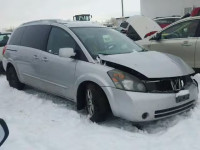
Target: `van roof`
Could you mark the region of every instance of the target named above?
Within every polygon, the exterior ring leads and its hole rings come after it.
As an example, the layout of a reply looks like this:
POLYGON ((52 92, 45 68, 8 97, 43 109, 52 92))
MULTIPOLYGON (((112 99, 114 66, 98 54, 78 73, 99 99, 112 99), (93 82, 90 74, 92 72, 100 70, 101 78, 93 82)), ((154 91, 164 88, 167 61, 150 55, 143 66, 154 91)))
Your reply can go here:
POLYGON ((34 25, 45 24, 51 25, 49 24, 62 24, 68 27, 104 27, 104 26, 100 24, 95 22, 85 21, 69 21, 57 19, 51 19, 47 20, 38 20, 25 23, 20 26, 34 25))

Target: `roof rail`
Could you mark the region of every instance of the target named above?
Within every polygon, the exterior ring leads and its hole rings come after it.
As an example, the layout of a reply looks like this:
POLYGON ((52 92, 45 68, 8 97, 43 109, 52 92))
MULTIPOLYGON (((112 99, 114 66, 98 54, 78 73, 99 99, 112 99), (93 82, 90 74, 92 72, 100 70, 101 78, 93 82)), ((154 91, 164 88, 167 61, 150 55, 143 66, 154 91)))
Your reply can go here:
POLYGON ((22 24, 22 25, 26 25, 36 23, 64 23, 64 20, 52 19, 46 19, 42 20, 39 20, 27 22, 22 24))

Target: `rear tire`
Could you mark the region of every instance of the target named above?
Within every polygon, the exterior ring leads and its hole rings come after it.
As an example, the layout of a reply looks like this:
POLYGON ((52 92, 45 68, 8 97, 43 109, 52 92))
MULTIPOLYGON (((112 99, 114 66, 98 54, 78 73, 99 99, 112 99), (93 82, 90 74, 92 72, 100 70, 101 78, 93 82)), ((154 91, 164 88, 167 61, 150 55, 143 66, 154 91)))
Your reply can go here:
POLYGON ((4 74, 5 72, 3 68, 2 61, 0 63, 0 74, 4 74))
POLYGON ((6 76, 10 86, 19 90, 23 90, 25 85, 26 84, 21 83, 18 78, 16 71, 13 66, 10 66, 6 71, 6 76))
POLYGON ((101 122, 105 121, 109 111, 109 104, 106 96, 102 89, 98 86, 94 84, 91 83, 86 86, 85 99, 86 97, 86 109, 90 117, 90 120, 94 122, 101 122))

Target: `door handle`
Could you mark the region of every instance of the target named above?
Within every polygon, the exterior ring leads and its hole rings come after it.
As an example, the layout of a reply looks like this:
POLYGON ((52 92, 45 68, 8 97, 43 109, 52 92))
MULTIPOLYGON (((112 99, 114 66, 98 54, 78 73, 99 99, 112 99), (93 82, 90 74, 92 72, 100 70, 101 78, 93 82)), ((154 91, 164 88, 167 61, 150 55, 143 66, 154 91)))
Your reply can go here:
POLYGON ((38 59, 40 58, 36 55, 34 55, 33 57, 34 59, 38 59))
POLYGON ((48 60, 48 58, 47 57, 43 57, 42 60, 42 61, 47 62, 48 60))
POLYGON ((182 45, 183 46, 192 46, 192 44, 188 41, 184 41, 182 45))

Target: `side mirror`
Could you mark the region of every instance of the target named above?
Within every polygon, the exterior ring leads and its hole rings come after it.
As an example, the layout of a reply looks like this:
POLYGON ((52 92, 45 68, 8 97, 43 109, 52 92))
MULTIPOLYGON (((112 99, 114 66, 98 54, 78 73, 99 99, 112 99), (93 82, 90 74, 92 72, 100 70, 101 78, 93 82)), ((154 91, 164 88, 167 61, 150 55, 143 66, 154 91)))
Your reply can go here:
POLYGON ((4 143, 7 138, 9 134, 9 131, 7 125, 4 120, 0 119, 0 146, 4 143))
POLYGON ((59 56, 62 57, 68 58, 73 57, 77 54, 75 53, 73 48, 60 48, 59 51, 59 56))
POLYGON ((161 40, 161 33, 156 33, 154 37, 150 39, 152 40, 156 40, 157 41, 161 40))

